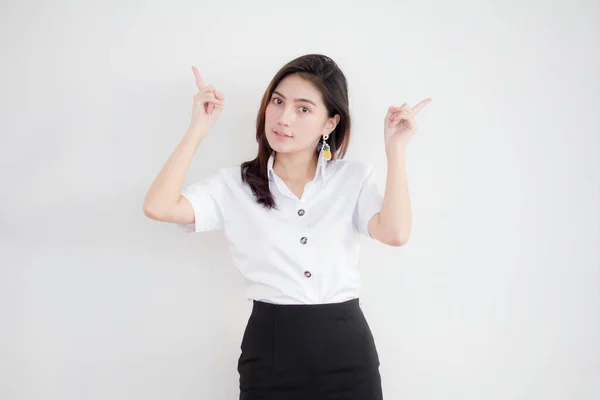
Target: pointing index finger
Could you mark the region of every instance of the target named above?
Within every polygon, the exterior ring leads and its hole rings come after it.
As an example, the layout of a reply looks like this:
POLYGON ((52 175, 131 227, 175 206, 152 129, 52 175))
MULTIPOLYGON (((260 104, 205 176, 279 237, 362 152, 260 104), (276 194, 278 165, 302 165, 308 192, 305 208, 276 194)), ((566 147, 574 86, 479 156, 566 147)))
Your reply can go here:
POLYGON ((414 107, 412 108, 411 113, 412 115, 416 115, 420 110, 432 100, 431 98, 427 98, 419 103, 414 107))
POLYGON ((196 66, 193 65, 192 68, 195 78, 197 87, 200 91, 201 90, 205 87, 205 85, 202 78, 200 73, 196 66))

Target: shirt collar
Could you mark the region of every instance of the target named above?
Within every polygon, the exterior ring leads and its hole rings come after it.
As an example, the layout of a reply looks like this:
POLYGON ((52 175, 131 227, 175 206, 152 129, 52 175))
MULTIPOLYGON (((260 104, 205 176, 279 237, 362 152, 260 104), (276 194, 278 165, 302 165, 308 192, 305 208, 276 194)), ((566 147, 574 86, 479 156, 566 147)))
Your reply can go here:
MULTIPOLYGON (((316 172, 316 176, 320 173, 324 181, 325 181, 327 177, 326 170, 327 162, 322 155, 322 150, 319 150, 318 161, 316 172)), ((267 164, 268 174, 269 179, 273 178, 274 172, 273 168, 274 160, 274 151, 270 156, 267 164)))

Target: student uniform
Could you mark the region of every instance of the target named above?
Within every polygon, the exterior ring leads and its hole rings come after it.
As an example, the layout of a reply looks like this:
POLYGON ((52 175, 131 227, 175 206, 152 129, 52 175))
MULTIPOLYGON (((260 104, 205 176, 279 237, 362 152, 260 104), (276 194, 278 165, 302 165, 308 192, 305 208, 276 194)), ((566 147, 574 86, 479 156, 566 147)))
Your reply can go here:
POLYGON ((337 160, 326 161, 320 154, 315 177, 305 185, 301 198, 297 198, 273 169, 274 158, 271 154, 268 164, 269 185, 278 209, 268 209, 257 203, 249 186, 241 181, 240 166, 223 168, 211 176, 184 186, 182 193, 191 203, 195 214, 195 224, 177 224, 187 232, 224 230, 233 260, 246 282, 246 298, 254 303, 241 343, 241 354, 238 361, 240 400, 270 399, 308 399, 380 400, 382 395, 378 356, 373 336, 359 305, 360 276, 358 271, 359 241, 361 235, 369 236, 368 222, 381 208, 383 196, 371 167, 357 161, 337 160))

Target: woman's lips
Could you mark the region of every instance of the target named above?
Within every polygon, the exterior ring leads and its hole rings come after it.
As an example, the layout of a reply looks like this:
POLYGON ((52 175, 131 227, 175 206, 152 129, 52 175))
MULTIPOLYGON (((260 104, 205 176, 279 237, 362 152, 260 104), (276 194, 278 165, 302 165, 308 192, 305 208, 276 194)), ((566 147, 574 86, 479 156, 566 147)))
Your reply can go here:
POLYGON ((283 139, 287 139, 291 138, 291 136, 283 135, 274 130, 273 132, 277 138, 283 139))

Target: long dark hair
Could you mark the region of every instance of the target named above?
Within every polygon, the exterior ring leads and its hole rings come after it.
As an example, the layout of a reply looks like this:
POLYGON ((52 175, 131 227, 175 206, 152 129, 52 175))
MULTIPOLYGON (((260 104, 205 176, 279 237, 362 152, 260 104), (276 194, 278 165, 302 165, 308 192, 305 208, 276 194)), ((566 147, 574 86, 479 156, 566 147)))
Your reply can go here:
MULTIPOLYGON (((258 143, 258 153, 255 159, 241 163, 241 179, 251 187, 257 202, 267 208, 277 208, 269 186, 267 164, 273 150, 268 143, 265 132, 265 113, 273 92, 281 81, 290 74, 296 74, 300 77, 311 82, 321 93, 330 119, 339 113, 340 119, 334 130, 329 135, 328 143, 331 149, 332 159, 342 159, 346 153, 351 134, 351 124, 349 108, 348 91, 346 78, 335 62, 329 57, 319 54, 308 54, 297 58, 284 65, 275 75, 264 93, 256 123, 256 139, 258 143)), ((314 152, 319 153, 321 141, 314 152)))

